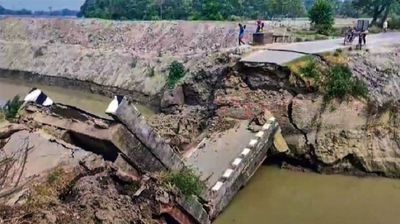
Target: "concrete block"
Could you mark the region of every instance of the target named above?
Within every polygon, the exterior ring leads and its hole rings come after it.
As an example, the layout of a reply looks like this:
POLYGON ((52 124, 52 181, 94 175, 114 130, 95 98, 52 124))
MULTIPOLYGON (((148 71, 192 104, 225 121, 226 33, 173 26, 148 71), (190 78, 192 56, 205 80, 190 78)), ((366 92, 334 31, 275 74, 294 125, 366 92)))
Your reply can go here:
POLYGON ((227 179, 231 176, 234 171, 233 169, 228 169, 224 172, 223 177, 223 178, 227 179))
POLYGON ((218 181, 212 188, 211 190, 215 192, 220 190, 223 185, 223 182, 219 181, 218 181))
POLYGON ((257 138, 262 138, 264 135, 264 131, 259 131, 256 135, 257 138))
POLYGON ((276 150, 280 153, 286 152, 290 149, 289 148, 281 132, 281 129, 279 129, 276 133, 274 137, 274 143, 273 143, 276 150))
POLYGON ((254 147, 255 147, 258 142, 258 140, 256 139, 252 139, 249 144, 249 146, 253 148, 254 147))
POLYGON ((239 166, 242 161, 242 159, 241 158, 237 158, 232 162, 232 166, 236 167, 239 166))
POLYGON ((251 149, 247 148, 246 148, 242 151, 241 156, 243 156, 244 157, 248 155, 251 151, 251 149))

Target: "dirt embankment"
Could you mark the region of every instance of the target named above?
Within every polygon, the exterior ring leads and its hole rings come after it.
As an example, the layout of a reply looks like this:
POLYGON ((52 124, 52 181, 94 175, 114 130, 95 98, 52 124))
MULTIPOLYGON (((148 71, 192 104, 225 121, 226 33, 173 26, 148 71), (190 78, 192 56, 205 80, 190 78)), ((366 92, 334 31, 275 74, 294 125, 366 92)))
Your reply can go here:
POLYGON ((280 155, 280 159, 295 165, 305 166, 319 172, 336 173, 348 173, 360 175, 374 174, 392 177, 400 177, 400 163, 399 156, 400 150, 399 137, 399 98, 398 90, 400 70, 398 58, 399 48, 393 48, 386 52, 373 53, 363 52, 350 52, 346 62, 350 67, 354 75, 366 84, 369 92, 368 99, 360 99, 352 97, 345 100, 335 99, 328 101, 318 92, 306 93, 292 92, 292 96, 286 101, 280 101, 285 105, 281 111, 285 116, 281 117, 277 114, 278 119, 283 129, 283 133, 290 147, 290 151, 280 155))
POLYGON ((208 55, 237 45, 237 23, 167 21, 163 22, 124 22, 97 20, 38 19, 26 18, 8 18, 0 20, 0 69, 18 71, 29 72, 32 79, 39 75, 63 78, 93 83, 100 86, 91 86, 91 91, 104 93, 103 86, 111 88, 111 92, 119 92, 125 95, 131 95, 142 101, 159 97, 164 87, 170 64, 174 59, 183 63, 188 71, 197 65, 208 65, 208 55))
MULTIPOLYGON (((280 124, 282 132, 290 147, 289 151, 274 157, 288 164, 310 168, 317 172, 336 173, 348 173, 360 175, 375 174, 392 177, 400 177, 400 161, 398 157, 400 150, 398 125, 400 122, 398 112, 400 108, 398 95, 399 77, 400 68, 398 59, 399 47, 383 52, 347 52, 344 58, 340 56, 336 59, 348 65, 355 76, 365 83, 368 89, 368 99, 349 97, 345 100, 334 99, 327 101, 322 93, 313 88, 286 70, 273 67, 252 68, 240 66, 230 67, 213 81, 210 75, 197 76, 187 80, 183 85, 197 99, 200 95, 210 100, 203 108, 209 116, 199 116, 199 113, 185 113, 196 121, 197 127, 189 126, 188 130, 197 130, 191 133, 192 138, 184 141, 189 142, 193 141, 201 128, 201 121, 208 128, 219 120, 233 119, 246 120, 254 119, 261 112, 266 109, 272 112, 280 124)), ((178 136, 182 136, 185 125, 177 122, 175 132, 178 136)), ((176 115, 172 114, 168 115, 178 119, 182 114, 176 115)), ((172 138, 167 133, 165 138, 172 138)))

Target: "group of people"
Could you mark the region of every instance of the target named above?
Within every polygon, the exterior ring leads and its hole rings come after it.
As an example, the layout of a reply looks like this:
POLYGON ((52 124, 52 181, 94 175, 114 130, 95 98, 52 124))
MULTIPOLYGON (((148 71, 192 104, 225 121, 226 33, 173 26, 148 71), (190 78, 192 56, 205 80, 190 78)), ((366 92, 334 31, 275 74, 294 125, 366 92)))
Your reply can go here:
MULTIPOLYGON (((348 43, 352 43, 353 41, 357 36, 358 34, 359 40, 359 44, 358 46, 366 45, 367 41, 366 37, 369 32, 368 29, 369 22, 367 20, 367 26, 361 25, 362 26, 356 25, 358 26, 354 25, 353 27, 349 27, 345 37, 345 44, 348 43)), ((387 32, 388 30, 388 20, 385 20, 382 25, 382 28, 384 32, 387 32)))
MULTIPOLYGON (((237 24, 239 25, 239 46, 243 44, 244 46, 245 42, 243 40, 245 33, 246 29, 246 25, 242 25, 241 23, 237 24)), ((256 33, 263 32, 264 30, 265 24, 261 20, 257 20, 257 26, 256 33)))
MULTIPOLYGON (((345 43, 348 42, 352 42, 356 35, 357 33, 359 36, 359 46, 366 45, 367 40, 366 39, 368 33, 368 29, 363 30, 365 29, 360 30, 358 27, 354 26, 355 27, 350 27, 348 31, 347 32, 345 39, 345 43)), ((245 44, 244 40, 243 39, 245 35, 246 27, 246 25, 241 25, 243 24, 239 23, 239 46, 245 44)), ((257 26, 256 33, 264 32, 265 23, 260 20, 257 20, 257 26)), ((384 32, 387 32, 388 28, 388 20, 385 20, 382 27, 384 32)))

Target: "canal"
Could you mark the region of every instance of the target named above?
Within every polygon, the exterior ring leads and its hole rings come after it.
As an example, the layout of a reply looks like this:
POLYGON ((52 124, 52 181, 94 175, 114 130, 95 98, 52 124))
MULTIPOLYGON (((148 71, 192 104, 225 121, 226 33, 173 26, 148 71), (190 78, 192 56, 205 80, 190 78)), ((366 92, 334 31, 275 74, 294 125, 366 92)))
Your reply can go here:
MULTIPOLYGON (((19 95, 23 99, 28 92, 34 87, 40 89, 48 95, 54 102, 74 106, 79 108, 88 112, 104 118, 109 118, 105 113, 106 108, 112 99, 101 95, 91 93, 86 90, 82 90, 63 88, 62 87, 46 85, 38 83, 32 83, 22 80, 23 79, 14 80, 7 78, 0 78, 0 103, 13 98, 14 96, 19 95)), ((155 113, 149 108, 143 105, 135 104, 141 113, 147 116, 150 116, 155 113)))
POLYGON ((215 224, 359 224, 382 224, 399 223, 400 219, 400 180, 375 177, 362 178, 338 175, 322 175, 314 173, 306 173, 284 170, 271 166, 262 166, 244 189, 237 195, 224 213, 216 220, 215 224))

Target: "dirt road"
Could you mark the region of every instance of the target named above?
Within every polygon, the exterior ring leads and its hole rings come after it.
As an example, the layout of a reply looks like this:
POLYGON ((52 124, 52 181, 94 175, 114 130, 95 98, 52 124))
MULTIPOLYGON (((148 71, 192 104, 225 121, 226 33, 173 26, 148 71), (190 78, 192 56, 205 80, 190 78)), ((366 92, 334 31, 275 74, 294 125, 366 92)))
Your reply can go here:
MULTIPOLYGON (((344 45, 342 37, 337 39, 334 39, 318 41, 283 44, 274 44, 266 45, 265 49, 254 52, 242 58, 241 62, 254 63, 270 63, 274 64, 283 65, 289 62, 299 58, 307 54, 316 54, 320 53, 333 51, 337 49, 348 48, 350 45, 344 45), (293 51, 304 52, 304 54, 299 53, 280 51, 276 50, 284 50, 293 51)), ((400 32, 393 32, 389 33, 384 33, 378 34, 368 35, 367 40, 367 48, 374 48, 397 44, 400 42, 400 32)), ((358 42, 357 38, 353 43, 354 47, 358 42)))

